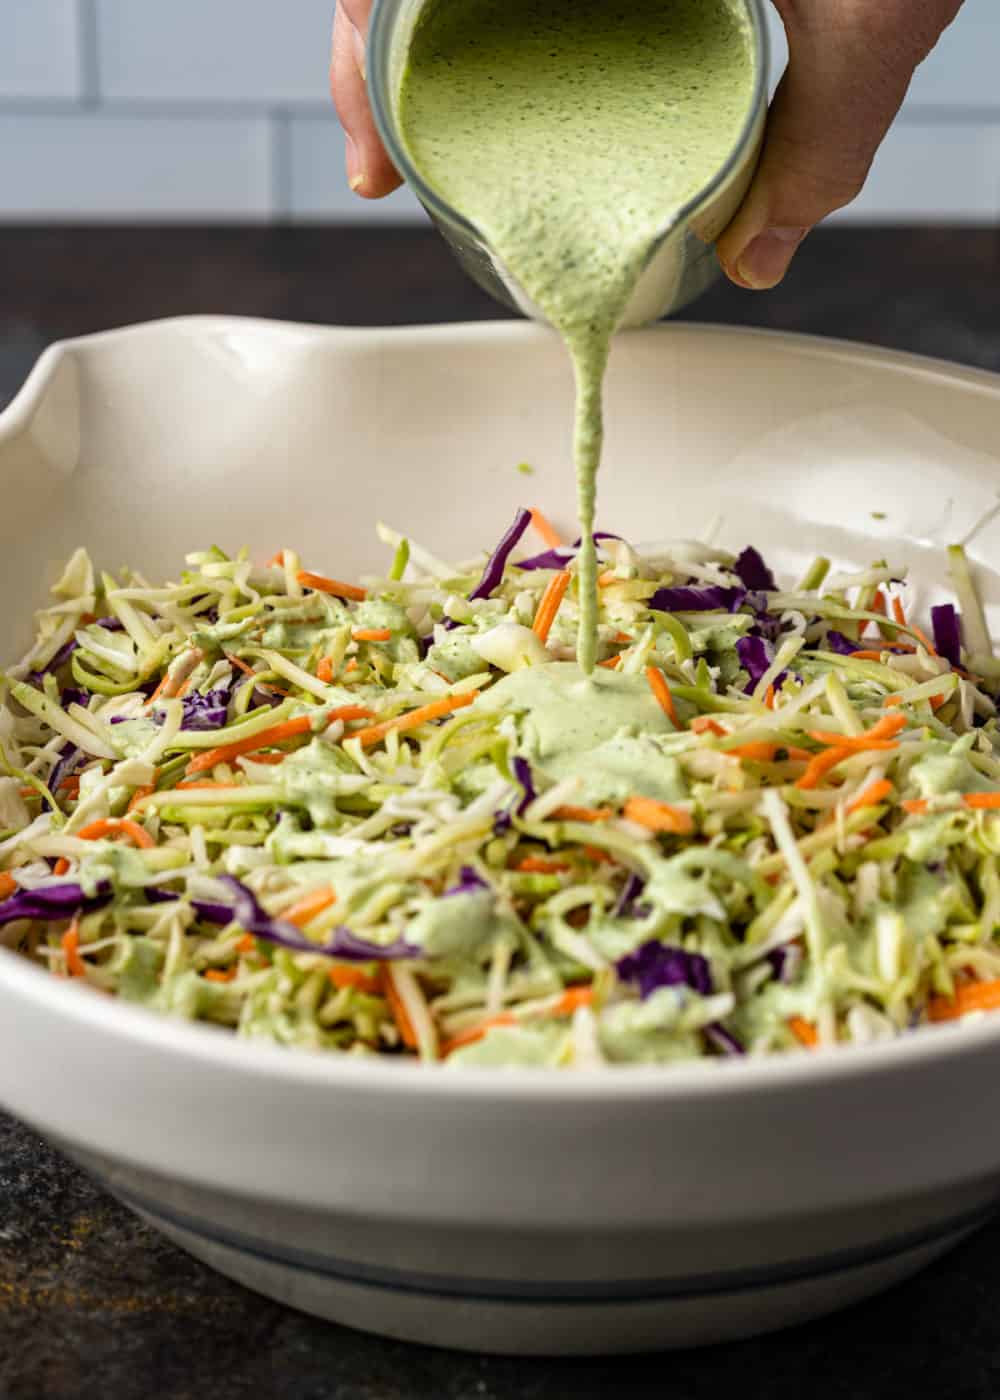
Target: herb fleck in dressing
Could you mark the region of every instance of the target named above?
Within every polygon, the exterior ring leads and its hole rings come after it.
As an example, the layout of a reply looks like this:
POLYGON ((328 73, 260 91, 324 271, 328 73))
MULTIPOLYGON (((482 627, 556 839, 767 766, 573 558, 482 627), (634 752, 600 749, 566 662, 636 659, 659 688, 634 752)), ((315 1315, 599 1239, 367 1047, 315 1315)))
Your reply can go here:
POLYGON ((603 443, 602 389, 612 336, 651 254, 678 213, 720 170, 739 138, 752 98, 754 74, 749 29, 726 0, 514 0, 430 0, 415 30, 400 98, 401 131, 415 165, 446 201, 476 226, 503 266, 562 336, 573 360, 577 393, 574 446, 582 545, 579 558, 580 622, 579 659, 585 673, 594 671, 598 609, 593 534, 596 475, 603 443))

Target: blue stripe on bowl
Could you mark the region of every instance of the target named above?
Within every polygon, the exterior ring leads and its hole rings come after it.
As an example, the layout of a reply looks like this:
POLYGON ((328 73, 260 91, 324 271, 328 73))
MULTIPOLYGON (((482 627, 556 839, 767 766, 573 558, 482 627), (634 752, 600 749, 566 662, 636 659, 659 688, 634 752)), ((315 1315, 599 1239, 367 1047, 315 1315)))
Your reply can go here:
POLYGON ((795 1283, 806 1283, 888 1261, 923 1247, 958 1242, 959 1237, 991 1219, 1000 1207, 996 1202, 936 1224, 872 1244, 758 1269, 741 1269, 667 1279, 578 1282, 555 1280, 549 1282, 467 1278, 379 1267, 278 1245, 167 1209, 136 1194, 111 1187, 120 1200, 168 1230, 172 1227, 257 1259, 352 1286, 368 1286, 388 1291, 466 1299, 484 1303, 612 1304, 689 1299, 758 1291, 795 1283))

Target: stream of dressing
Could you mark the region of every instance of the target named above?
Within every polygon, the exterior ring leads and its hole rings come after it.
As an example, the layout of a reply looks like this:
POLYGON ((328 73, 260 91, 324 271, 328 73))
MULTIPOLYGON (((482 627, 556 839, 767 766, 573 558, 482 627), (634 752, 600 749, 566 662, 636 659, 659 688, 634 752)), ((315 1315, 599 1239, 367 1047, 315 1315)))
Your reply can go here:
POLYGON ((602 393, 612 336, 651 254, 674 217, 720 170, 739 138, 751 102, 754 74, 749 28, 727 0, 430 0, 415 29, 401 91, 400 120, 404 140, 416 168, 447 202, 477 228, 497 258, 563 338, 573 362, 576 384, 574 453, 582 544, 578 564, 580 615, 578 659, 586 676, 593 672, 597 641, 598 603, 593 535, 597 475, 603 444, 602 393))

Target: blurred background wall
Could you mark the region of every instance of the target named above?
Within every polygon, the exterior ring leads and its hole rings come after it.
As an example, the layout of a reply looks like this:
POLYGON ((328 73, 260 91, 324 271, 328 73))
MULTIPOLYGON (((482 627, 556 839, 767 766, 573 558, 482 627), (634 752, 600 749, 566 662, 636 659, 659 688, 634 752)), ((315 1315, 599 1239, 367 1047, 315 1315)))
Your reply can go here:
MULTIPOLYGON (((400 222, 424 217, 406 192, 373 206, 350 196, 343 174, 338 128, 327 97, 327 58, 333 0, 0 0, 3 16, 0 56, 0 222, 179 221, 400 222)), ((878 159, 869 189, 840 220, 875 223, 991 223, 1000 213, 1000 0, 966 0, 964 12, 917 77, 900 121, 878 159)), ((774 20, 779 63, 784 59, 784 41, 774 20)))

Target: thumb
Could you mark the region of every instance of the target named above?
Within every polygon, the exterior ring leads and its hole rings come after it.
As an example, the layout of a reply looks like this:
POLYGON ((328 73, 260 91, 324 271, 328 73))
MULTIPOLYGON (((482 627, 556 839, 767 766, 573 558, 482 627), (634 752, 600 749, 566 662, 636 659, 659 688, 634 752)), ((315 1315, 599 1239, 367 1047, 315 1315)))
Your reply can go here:
POLYGON ((781 282, 801 242, 816 223, 854 199, 862 189, 876 153, 905 96, 914 71, 958 9, 962 0, 925 0, 920 9, 923 24, 915 26, 912 0, 851 0, 833 5, 821 0, 776 0, 788 35, 790 60, 772 106, 761 162, 745 202, 717 244, 718 256, 731 280, 750 289, 768 289, 781 282))

